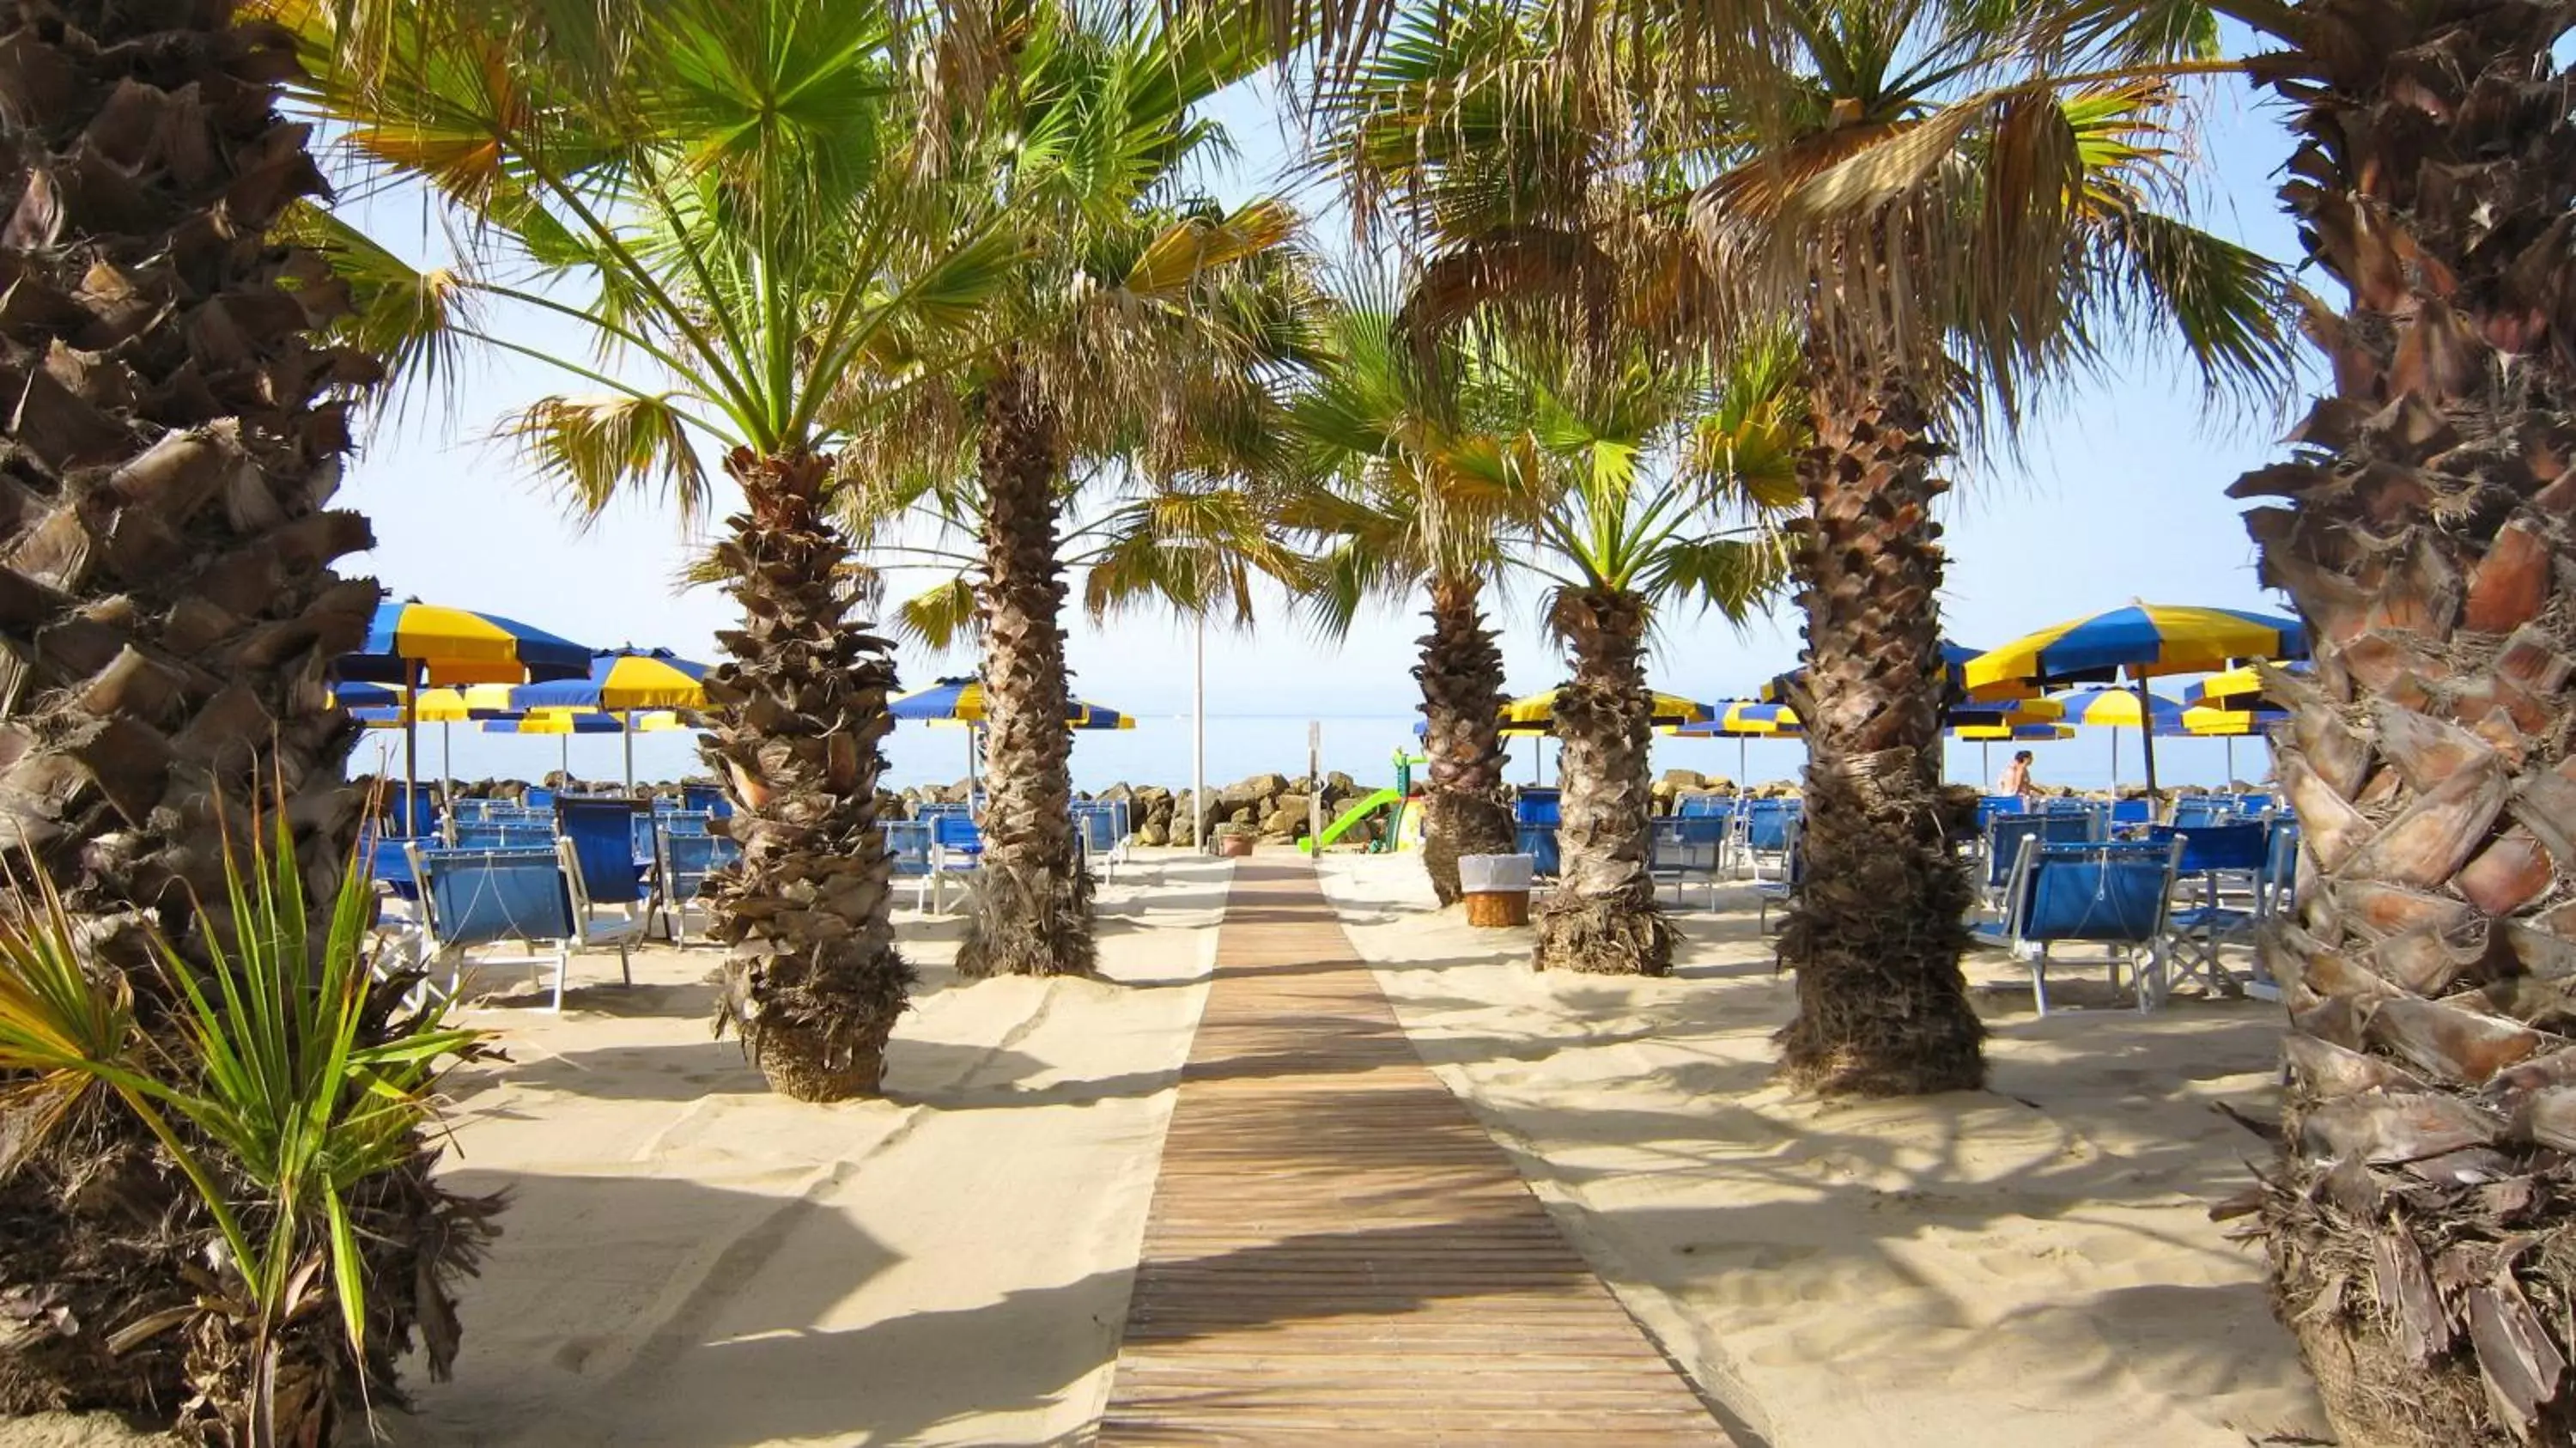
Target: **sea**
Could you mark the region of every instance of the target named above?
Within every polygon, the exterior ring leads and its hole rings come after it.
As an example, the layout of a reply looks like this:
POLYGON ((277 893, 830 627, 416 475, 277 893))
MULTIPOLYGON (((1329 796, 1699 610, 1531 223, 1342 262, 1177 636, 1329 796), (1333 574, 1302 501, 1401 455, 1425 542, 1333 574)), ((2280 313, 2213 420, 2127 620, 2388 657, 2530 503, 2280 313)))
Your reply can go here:
MULTIPOLYGON (((1398 751, 1418 751, 1417 715, 1308 715, 1213 713, 1206 719, 1205 774, 1216 787, 1259 773, 1306 774, 1313 738, 1324 772, 1342 771, 1364 785, 1393 785, 1398 751)), ((625 735, 533 736, 487 734, 469 725, 420 727, 420 778, 436 778, 445 747, 454 777, 536 779, 560 767, 591 780, 618 780, 626 775, 625 735)), ((1991 782, 2016 748, 2030 748, 2038 783, 2090 789, 2143 781, 2136 731, 2092 729, 2070 740, 2018 745, 1947 742, 1944 775, 1957 783, 1991 782)), ((1139 717, 1133 730, 1076 732, 1072 762, 1075 788, 1092 793, 1118 783, 1188 787, 1192 777, 1193 719, 1186 715, 1139 717)), ((1742 782, 1790 781, 1804 765, 1804 746, 1796 740, 1691 739, 1658 734, 1652 745, 1652 770, 1686 769, 1742 782)), ((2166 786, 2221 786, 2229 779, 2260 783, 2269 773, 2268 746, 2261 740, 2162 739, 2155 741, 2159 781, 2166 786)), ((967 775, 967 732, 954 726, 899 724, 887 744, 889 788, 956 783, 967 775)), ((668 781, 703 772, 691 733, 671 732, 633 735, 633 776, 640 781, 668 781)), ((1557 749, 1552 739, 1510 739, 1510 778, 1517 782, 1553 781, 1557 749)), ((353 772, 403 773, 400 732, 372 730, 350 763, 353 772)))

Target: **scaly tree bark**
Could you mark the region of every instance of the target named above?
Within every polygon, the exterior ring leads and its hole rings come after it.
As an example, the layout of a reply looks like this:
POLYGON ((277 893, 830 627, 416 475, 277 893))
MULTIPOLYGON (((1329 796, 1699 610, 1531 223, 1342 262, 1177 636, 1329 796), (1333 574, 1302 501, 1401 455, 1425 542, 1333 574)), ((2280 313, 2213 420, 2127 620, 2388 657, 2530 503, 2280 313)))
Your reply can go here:
POLYGON ((1421 662, 1412 670, 1422 690, 1426 730, 1427 786, 1425 791, 1424 862, 1440 904, 1453 904, 1460 896, 1458 860, 1462 855, 1510 853, 1516 846, 1516 832, 1503 781, 1505 759, 1498 718, 1505 699, 1503 657, 1479 607, 1481 584, 1475 577, 1435 577, 1429 585, 1431 632, 1418 640, 1421 662))
POLYGON ((1061 435, 1052 406, 1031 372, 1005 362, 985 390, 979 448, 984 566, 979 595, 988 719, 986 738, 989 798, 982 826, 984 851, 970 899, 957 967, 967 977, 1093 975, 1096 962, 1091 926, 1093 882, 1083 869, 1071 815, 1069 688, 1061 612, 1066 592, 1058 556, 1058 481, 1063 465, 1061 435))
POLYGON ((1648 768, 1651 704, 1643 663, 1647 609, 1636 595, 1609 589, 1569 589, 1559 594, 1549 622, 1573 654, 1575 676, 1559 695, 1555 730, 1563 749, 1559 831, 1561 879, 1537 910, 1535 966, 1593 973, 1660 976, 1669 973, 1674 935, 1658 904, 1649 868, 1651 792, 1648 768))
POLYGON ((1793 567, 1806 617, 1807 696, 1792 699, 1807 732, 1802 879, 1789 908, 1779 947, 1781 964, 1795 971, 1800 1013, 1782 1032, 1783 1071, 1794 1083, 1830 1092, 1903 1094, 1979 1087, 1983 1082, 1982 1028, 1968 1000, 1960 966, 1972 889, 1947 842, 1938 799, 1942 675, 1937 597, 1944 561, 1930 507, 1948 485, 1932 474, 1943 448, 1928 436, 1928 414, 1901 379, 1853 377, 1820 347, 1808 359, 1814 444, 1799 462, 1807 515, 1794 523, 1793 567))
POLYGON ((735 1027, 774 1089, 795 1099, 821 1103, 877 1093, 885 1048, 915 975, 896 951, 890 920, 891 864, 878 823, 878 787, 895 673, 888 644, 848 618, 851 552, 822 502, 831 462, 812 455, 765 457, 737 449, 725 462, 747 501, 715 552, 745 613, 744 627, 717 636, 730 661, 710 670, 704 685, 721 712, 705 755, 730 779, 738 808, 728 825, 744 856, 710 878, 714 937, 732 946, 716 1024, 735 1027))
POLYGON ((2248 514, 2267 581, 2288 590, 2313 631, 2314 682, 2277 681, 2295 716, 2277 747, 2278 774, 2304 831, 2297 906, 2261 943, 2290 1009, 2290 1082, 2281 1152, 2251 1202, 2272 1263, 2277 1312, 2298 1338, 2344 1443, 2460 1448, 2576 1439, 2569 1324, 2576 1302, 2576 1064, 2567 981, 2576 977, 2576 757, 2568 726, 2576 653, 2576 575, 2571 575, 2576 337, 2576 140, 2567 81, 2550 59, 2571 21, 2568 7, 2506 0, 2311 0, 2286 22, 2294 46, 2252 63, 2255 74, 2300 107, 2284 197, 2316 262, 2348 288, 2347 312, 2310 316, 2334 383, 2296 432, 2296 457, 2241 478, 2233 494, 2288 499, 2248 514))
MULTIPOLYGON (((328 700, 325 666, 363 641, 377 585, 338 577, 333 561, 373 543, 364 517, 329 507, 349 445, 348 394, 381 375, 375 358, 313 340, 347 305, 318 259, 265 236, 288 205, 326 191, 299 126, 276 114, 277 85, 298 70, 290 39, 265 24, 236 25, 228 0, 21 0, 0 7, 0 137, 8 167, 1 226, 0 445, 0 853, 11 876, 42 871, 109 958, 127 967, 146 1024, 162 1019, 169 1000, 146 949, 154 928, 192 954, 224 898, 223 827, 243 839, 251 807, 282 790, 310 900, 326 914, 353 846, 361 802, 342 774, 357 729, 328 700)), ((240 1339, 197 1324, 111 1349, 113 1335, 163 1310, 199 1302, 210 1224, 179 1174, 130 1114, 87 1112, 0 1186, 0 1298, 17 1304, 0 1344, 0 1414, 58 1406, 188 1411, 197 1432, 231 1433, 248 1392, 240 1339)), ((449 1277, 488 1235, 481 1213, 430 1184, 426 1147, 416 1170, 388 1176, 351 1204, 375 1291, 369 1362, 352 1365, 331 1309, 287 1326, 277 1394, 288 1431, 327 1433, 336 1409, 398 1399, 393 1360, 421 1329, 434 1375, 457 1350, 449 1277)))

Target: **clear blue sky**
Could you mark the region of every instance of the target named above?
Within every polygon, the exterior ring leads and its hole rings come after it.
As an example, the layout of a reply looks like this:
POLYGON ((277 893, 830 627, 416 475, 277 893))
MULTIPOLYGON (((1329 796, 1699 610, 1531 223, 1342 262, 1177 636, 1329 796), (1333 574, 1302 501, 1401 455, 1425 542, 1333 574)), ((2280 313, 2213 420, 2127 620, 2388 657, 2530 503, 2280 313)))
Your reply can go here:
MULTIPOLYGON (((2076 386, 2054 401, 2013 458, 1958 462, 1946 517, 1952 569, 1943 602, 1947 635, 1977 646, 2132 600, 2279 609, 2255 582, 2253 553, 2226 485, 2275 453, 2274 420, 2210 415, 2190 375, 2165 354, 2147 354, 2111 383, 2076 386)), ((489 433, 500 416, 534 397, 588 385, 525 360, 492 355, 477 362, 450 398, 421 395, 367 437, 342 499, 372 516, 379 546, 346 566, 378 575, 393 594, 499 612, 595 645, 658 645, 710 661, 732 601, 711 588, 679 592, 674 581, 690 550, 668 508, 627 501, 584 530, 489 433)), ((1414 606, 1369 618, 1348 640, 1321 644, 1276 611, 1251 635, 1211 633, 1207 663, 1211 714, 1254 717, 1211 729, 1211 778, 1299 766, 1307 717, 1327 717, 1328 765, 1374 777, 1417 700, 1409 670, 1421 621, 1414 606)), ((1186 627, 1152 616, 1117 620, 1107 632, 1076 619, 1069 648, 1080 694, 1145 718, 1134 734, 1089 736, 1076 751, 1078 783, 1091 788, 1121 777, 1185 784, 1188 774, 1189 649, 1186 627)), ((2281 259, 2299 254, 2271 193, 2290 138, 2239 81, 2223 80, 2204 106, 2204 224, 2281 259)), ((1796 661, 1798 620, 1787 604, 1740 633, 1718 619, 1667 619, 1652 670, 1658 687, 1707 700, 1742 694, 1796 661)), ((1294 144, 1257 86, 1221 97, 1221 115, 1242 155, 1213 185, 1232 198, 1260 193, 1294 144)), ((1504 604, 1505 653, 1515 693, 1549 687, 1565 673, 1524 595, 1504 604)), ((555 765, 555 741, 455 735, 458 774, 538 773, 555 765)), ((360 208, 356 219, 379 238, 415 256, 438 256, 446 245, 415 199, 388 196, 360 208)), ((957 777, 962 744, 955 731, 906 728, 889 745, 896 783, 957 777)), ((2041 778, 2099 783, 2107 742, 2093 735, 2041 748, 2041 778)), ((665 777, 694 767, 684 735, 645 735, 637 743, 641 774, 665 777)), ((1732 745, 1659 745, 1656 764, 1735 772, 1732 745)), ((2219 748, 2196 740, 2159 750, 2171 773, 2216 780, 2219 748)), ((899 661, 907 687, 974 668, 971 655, 936 657, 908 648, 899 661)), ((616 772, 618 740, 587 736, 572 742, 575 768, 597 776, 616 772)), ((542 346, 578 355, 584 340, 559 323, 508 319, 542 346)), ((1795 769, 1793 750, 1757 745, 1752 773, 1769 778, 1795 769)), ((2123 746, 2123 777, 2135 777, 2134 741, 2123 746)), ((1973 777, 1975 751, 1953 752, 1973 777)))

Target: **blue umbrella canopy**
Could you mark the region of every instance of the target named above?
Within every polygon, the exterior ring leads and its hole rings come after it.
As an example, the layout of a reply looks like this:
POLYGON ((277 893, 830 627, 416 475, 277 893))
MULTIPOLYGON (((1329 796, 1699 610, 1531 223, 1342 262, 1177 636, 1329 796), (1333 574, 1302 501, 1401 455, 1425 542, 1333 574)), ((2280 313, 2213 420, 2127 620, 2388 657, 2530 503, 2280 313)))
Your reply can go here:
POLYGON ((701 683, 710 666, 680 658, 667 649, 638 649, 631 647, 593 652, 584 678, 529 684, 513 690, 510 702, 519 709, 581 708, 616 712, 670 709, 704 709, 709 703, 701 683))
POLYGON ((339 679, 394 684, 450 685, 488 683, 510 684, 585 677, 590 667, 591 651, 585 646, 501 616, 410 601, 379 604, 362 648, 335 660, 334 672, 339 679))
POLYGON ((1784 704, 1739 700, 1718 706, 1712 719, 1685 723, 1671 731, 1681 737, 1782 737, 1803 734, 1803 728, 1794 710, 1784 704))
MULTIPOLYGON (((360 648, 333 661, 332 672, 337 681, 399 684, 415 690, 433 686, 506 684, 581 677, 588 669, 590 651, 584 646, 505 617, 411 601, 379 603, 371 619, 368 635, 360 648)), ((408 715, 404 721, 406 815, 417 813, 416 725, 408 715)))
MULTIPOLYGON (((2304 626, 2295 618, 2230 609, 2137 603, 2039 630, 1969 661, 1963 677, 1972 692, 2017 685, 2113 682, 2125 674, 2143 697, 2148 678, 2223 669, 2248 661, 2303 659, 2310 653, 2304 626)), ((2151 792, 2157 786, 2154 739, 2159 724, 2141 733, 2146 783, 2151 792)))
MULTIPOLYGON (((900 721, 981 725, 991 716, 987 693, 980 680, 970 677, 942 678, 930 686, 897 697, 888 703, 888 712, 900 721)), ((1068 701, 1067 726, 1074 729, 1133 729, 1134 718, 1105 707, 1075 699, 1068 701)))
POLYGON ((897 697, 889 702, 888 711, 894 718, 919 722, 975 722, 987 717, 984 687, 979 679, 971 677, 951 677, 938 679, 933 685, 897 697))
POLYGON ((2135 604, 2043 629, 1972 659, 1963 672, 1971 690, 2014 683, 2043 684, 2110 682, 2124 673, 2132 679, 2223 669, 2242 661, 2306 658, 2309 648, 2303 624, 2294 618, 2231 609, 2135 604))

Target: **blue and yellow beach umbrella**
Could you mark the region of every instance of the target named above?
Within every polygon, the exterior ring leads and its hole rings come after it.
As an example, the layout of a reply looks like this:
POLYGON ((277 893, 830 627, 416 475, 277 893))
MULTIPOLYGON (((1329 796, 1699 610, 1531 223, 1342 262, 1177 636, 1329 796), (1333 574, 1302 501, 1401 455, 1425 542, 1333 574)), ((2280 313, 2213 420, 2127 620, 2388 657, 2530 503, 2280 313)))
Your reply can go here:
POLYGON ((522 709, 580 708, 618 713, 643 710, 702 709, 710 705, 702 683, 709 666, 678 657, 667 649, 626 648, 593 652, 584 678, 525 685, 512 691, 512 705, 522 709))
POLYGON ((334 674, 341 679, 405 685, 512 684, 582 677, 588 670, 591 651, 582 645, 506 617, 416 602, 380 603, 362 648, 335 661, 334 674))
MULTIPOLYGON (((334 684, 334 700, 370 729, 408 729, 419 723, 439 724, 442 750, 441 777, 452 778, 452 745, 448 725, 458 722, 507 716, 509 686, 489 684, 423 689, 415 693, 401 686, 355 681, 334 684)), ((407 773, 409 777, 408 753, 413 741, 406 733, 407 773)))
POLYGON ((1795 711, 1785 704, 1738 699, 1718 706, 1712 719, 1672 727, 1667 731, 1680 737, 1707 738, 1735 738, 1739 744, 1739 782, 1749 774, 1749 738, 1796 737, 1804 733, 1795 711))
POLYGON ((2264 708, 2227 708, 2210 705, 2197 705, 2183 709, 2173 733, 2193 737, 2245 737, 2264 734, 2274 727, 2287 722, 2291 717, 2288 711, 2264 708))
MULTIPOLYGON (((447 723, 494 718, 513 713, 508 685, 470 685, 460 687, 432 688, 419 691, 412 715, 420 723, 447 723)), ((411 692, 399 686, 362 682, 343 682, 332 687, 335 700, 371 727, 398 727, 411 692)))
POLYGON ((2066 724, 2091 727, 2135 728, 2149 727, 2166 732, 2181 728, 2182 707, 2163 696, 2150 695, 2143 705, 2138 694, 2128 689, 2102 688, 2057 695, 2050 700, 2061 707, 2061 718, 2066 724))
POLYGON ((604 712, 585 709, 546 708, 529 710, 517 716, 484 722, 485 732, 531 735, 555 735, 562 739, 562 769, 569 776, 569 738, 576 734, 615 734, 625 736, 624 763, 626 784, 631 788, 634 781, 633 734, 682 730, 695 727, 691 721, 671 711, 631 712, 604 712))
MULTIPOLYGON (((2303 659, 2309 652, 2304 626, 2296 619, 2239 610, 2137 603, 2035 632, 1968 662, 1963 675, 1970 691, 2020 684, 2110 683, 2127 676, 2143 695, 2147 678, 2226 669, 2246 662, 2303 659)), ((2157 786, 2152 726, 2141 732, 2146 784, 2151 791, 2157 786)))
POLYGON ((1971 690, 2017 683, 2048 684, 2111 682, 2123 675, 2133 679, 2225 669, 2243 661, 2301 659, 2309 652, 2304 627, 2297 619, 2230 609, 2146 604, 2136 604, 2043 629, 1969 660, 1962 675, 1971 690))
POLYGON ((1963 700, 1946 709, 1942 716, 1943 727, 1955 731, 1971 728, 2012 728, 2025 726, 2058 724, 2065 718, 2065 709, 2059 702, 2043 697, 2006 701, 1963 700))
POLYGON ((2037 742, 2062 741, 2074 738, 2077 731, 2072 725, 2052 723, 2025 723, 2021 724, 1964 724, 1953 726, 1949 732, 1962 741, 1983 743, 2002 742, 2037 742))
POLYGON ((655 711, 627 714, 565 709, 535 709, 515 717, 487 720, 484 725, 485 732, 554 735, 646 733, 683 730, 693 727, 675 711, 655 711))
MULTIPOLYGON (((333 660, 332 673, 336 680, 397 684, 416 690, 432 686, 521 683, 579 676, 587 669, 589 650, 584 646, 507 618, 413 601, 380 603, 372 616, 368 635, 358 650, 333 660)), ((403 717, 407 814, 416 818, 416 718, 407 713, 403 717)))
MULTIPOLYGON (((978 678, 952 677, 938 680, 934 685, 899 696, 888 703, 888 710, 897 720, 981 726, 991 717, 987 690, 978 678)), ((1115 710, 1076 699, 1068 701, 1067 726, 1076 729, 1133 729, 1135 720, 1115 710)))
POLYGON ((2119 730, 2134 729, 2141 733, 2142 747, 2151 748, 2147 741, 2159 734, 2173 734, 2181 731, 2183 708, 2169 699, 2122 688, 2098 688, 2053 697, 2063 707, 2065 724, 2111 730, 2111 771, 2114 787, 2118 784, 2119 730))
MULTIPOLYGON (((2251 665, 2218 673, 2187 686, 2182 692, 2181 701, 2187 709, 2205 707, 2226 711, 2267 711, 2269 707, 2264 691, 2263 672, 2251 665)), ((2301 662, 2284 665, 2281 671, 2293 675, 2304 675, 2309 667, 2301 662)))
MULTIPOLYGON (((1500 731, 1506 734, 1536 735, 1552 733, 1556 706, 1563 692, 1561 687, 1507 702, 1500 712, 1500 731)), ((1708 705, 1667 693, 1657 692, 1650 694, 1649 725, 1655 728, 1671 728, 1709 722, 1717 713, 1708 705)))

